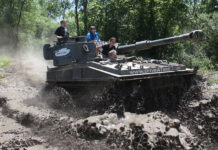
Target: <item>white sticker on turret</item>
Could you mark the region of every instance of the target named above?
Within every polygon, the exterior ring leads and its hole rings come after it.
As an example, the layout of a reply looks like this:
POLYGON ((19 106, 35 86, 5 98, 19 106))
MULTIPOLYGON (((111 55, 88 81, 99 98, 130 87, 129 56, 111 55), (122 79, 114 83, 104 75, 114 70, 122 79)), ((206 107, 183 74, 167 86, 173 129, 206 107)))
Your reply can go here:
POLYGON ((70 53, 70 49, 64 48, 61 49, 55 52, 55 56, 57 57, 64 56, 70 53))

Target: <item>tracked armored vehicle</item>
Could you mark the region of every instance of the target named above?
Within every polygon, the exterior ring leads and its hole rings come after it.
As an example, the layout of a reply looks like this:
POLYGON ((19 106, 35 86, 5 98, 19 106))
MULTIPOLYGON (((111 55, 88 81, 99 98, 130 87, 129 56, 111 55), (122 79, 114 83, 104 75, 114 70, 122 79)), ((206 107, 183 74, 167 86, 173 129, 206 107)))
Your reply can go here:
MULTIPOLYGON (((87 43, 84 36, 75 37, 58 43, 52 47, 50 45, 46 44, 43 49, 44 57, 47 60, 53 60, 54 67, 47 69, 47 83, 57 85, 72 90, 79 87, 93 89, 100 87, 100 90, 105 86, 113 84, 114 93, 120 92, 118 95, 122 95, 123 99, 128 99, 127 103, 131 102, 131 96, 134 97, 133 101, 138 101, 134 99, 136 98, 145 99, 149 99, 153 101, 160 101, 164 98, 163 93, 169 94, 174 100, 177 96, 174 95, 181 95, 182 91, 188 87, 191 82, 192 77, 196 74, 196 69, 188 69, 185 65, 168 62, 167 60, 158 60, 139 57, 125 57, 125 55, 118 55, 120 54, 124 54, 133 51, 137 51, 148 50, 152 47, 188 40, 198 40, 202 38, 203 34, 201 30, 198 30, 182 35, 156 40, 136 42, 135 44, 119 46, 116 48, 118 54, 117 60, 113 61, 99 58, 96 58, 96 47, 95 43, 87 43)), ((143 102, 142 107, 147 103, 143 102)))

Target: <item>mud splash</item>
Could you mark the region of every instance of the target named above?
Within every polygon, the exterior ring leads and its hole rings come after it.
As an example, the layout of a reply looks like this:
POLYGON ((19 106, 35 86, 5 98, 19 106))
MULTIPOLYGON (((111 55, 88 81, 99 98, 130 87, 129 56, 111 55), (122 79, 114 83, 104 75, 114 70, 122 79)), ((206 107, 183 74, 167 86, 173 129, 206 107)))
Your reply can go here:
MULTIPOLYGON (((210 145, 211 143, 217 147, 218 145, 218 109, 217 111, 218 105, 218 94, 214 94, 211 99, 203 99, 191 101, 190 103, 186 103, 182 105, 178 113, 179 119, 184 122, 195 135, 204 141, 205 145, 210 145)), ((212 149, 212 147, 208 147, 208 149, 212 149)))
POLYGON ((112 148, 133 149, 200 149, 200 145, 196 138, 188 131, 188 129, 181 125, 179 120, 175 119, 171 119, 163 113, 159 112, 154 112, 156 113, 151 113, 143 115, 139 115, 131 113, 125 113, 126 117, 122 119, 118 119, 116 114, 106 114, 99 116, 90 117, 85 120, 81 120, 73 125, 76 129, 77 133, 77 136, 90 140, 97 139, 106 139, 106 143, 112 148))
POLYGON ((136 81, 119 83, 116 83, 104 88, 100 91, 101 95, 96 96, 89 99, 92 103, 90 107, 94 110, 97 110, 97 114, 103 114, 104 112, 108 112, 117 113, 121 117, 123 116, 123 112, 130 112, 139 114, 150 113, 148 112, 159 111, 168 112, 177 110, 180 100, 183 95, 190 87, 194 81, 192 76, 176 76, 172 77, 167 77, 136 81))

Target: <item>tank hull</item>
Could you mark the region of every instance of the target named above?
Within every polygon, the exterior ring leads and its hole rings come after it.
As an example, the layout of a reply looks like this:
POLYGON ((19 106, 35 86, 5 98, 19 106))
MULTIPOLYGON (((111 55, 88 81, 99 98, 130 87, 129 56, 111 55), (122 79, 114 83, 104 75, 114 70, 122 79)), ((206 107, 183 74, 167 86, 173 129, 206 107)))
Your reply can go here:
MULTIPOLYGON (((61 68, 51 69, 47 73, 56 74, 59 78, 48 78, 47 81, 50 85, 60 87, 65 89, 72 97, 73 103, 79 106, 91 108, 96 108, 97 106, 99 112, 112 111, 122 115, 123 110, 139 113, 145 113, 150 112, 156 110, 168 110, 168 111, 176 109, 182 97, 186 91, 190 88, 193 83, 195 75, 195 71, 189 69, 178 71, 165 72, 128 75, 123 76, 123 75, 112 76, 102 72, 98 72, 93 67, 89 67, 90 75, 92 70, 96 76, 100 76, 104 75, 104 78, 94 78, 90 76, 83 76, 83 79, 72 80, 72 77, 65 81, 61 80, 56 80, 61 78, 57 71, 67 72, 70 71, 70 72, 74 69, 69 67, 69 70, 58 70, 61 68), (111 107, 111 110, 107 110, 111 107)), ((87 71, 85 66, 79 69, 87 71)), ((66 77, 63 73, 63 78, 66 77)))
POLYGON ((94 66, 93 64, 72 64, 67 66, 59 67, 48 69, 47 74, 47 83, 52 84, 56 84, 63 87, 71 88, 92 87, 101 87, 116 83, 123 84, 127 83, 128 82, 133 82, 145 80, 147 81, 150 80, 152 81, 151 85, 158 88, 162 85, 166 86, 171 86, 171 84, 175 79, 175 77, 191 77, 195 76, 196 72, 192 69, 185 68, 185 69, 173 71, 174 70, 164 71, 166 72, 160 71, 147 73, 142 71, 137 74, 137 71, 131 70, 134 72, 131 74, 128 72, 125 74, 120 71, 117 70, 113 72, 113 71, 105 69, 103 70, 101 65, 97 66, 94 62, 94 66), (118 71, 119 73, 115 72, 118 71))

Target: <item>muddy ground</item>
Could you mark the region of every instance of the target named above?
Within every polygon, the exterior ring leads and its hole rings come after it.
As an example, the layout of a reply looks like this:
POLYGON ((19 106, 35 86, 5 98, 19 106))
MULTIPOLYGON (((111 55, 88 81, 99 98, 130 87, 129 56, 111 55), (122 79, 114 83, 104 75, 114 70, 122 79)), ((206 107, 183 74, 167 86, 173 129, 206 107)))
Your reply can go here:
POLYGON ((218 72, 197 76, 193 85, 185 92, 183 96, 179 98, 179 102, 176 109, 170 111, 159 109, 158 108, 145 113, 140 111, 134 112, 123 108, 122 116, 119 116, 116 111, 112 111, 105 109, 99 113, 97 109, 91 109, 95 107, 81 107, 74 103, 67 101, 67 104, 57 105, 56 100, 58 99, 75 101, 77 99, 69 97, 69 93, 62 91, 63 95, 58 95, 44 94, 45 86, 45 80, 44 72, 36 67, 34 71, 29 62, 23 61, 15 61, 9 66, 0 71, 5 76, 0 81, 0 149, 42 149, 59 149, 63 150, 74 149, 150 149, 158 150, 173 149, 206 149, 213 150, 218 149, 218 83, 207 82, 211 79, 218 78, 218 72))

